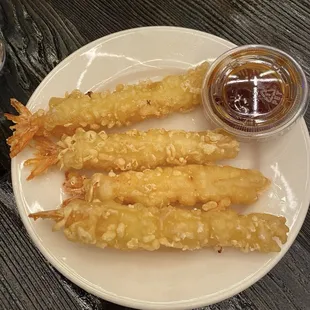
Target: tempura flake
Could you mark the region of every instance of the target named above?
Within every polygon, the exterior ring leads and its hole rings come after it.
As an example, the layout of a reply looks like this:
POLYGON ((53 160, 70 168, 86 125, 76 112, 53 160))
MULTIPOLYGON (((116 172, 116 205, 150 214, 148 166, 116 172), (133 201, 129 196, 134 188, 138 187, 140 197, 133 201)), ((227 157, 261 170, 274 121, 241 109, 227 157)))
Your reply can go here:
POLYGON ((185 112, 191 110, 201 103, 201 88, 203 79, 210 65, 206 62, 193 69, 189 69, 186 73, 177 75, 171 75, 158 82, 145 81, 135 85, 118 85, 113 92, 107 91, 99 93, 89 92, 85 95, 77 89, 63 98, 51 98, 48 111, 39 110, 33 114, 25 107, 15 99, 10 100, 12 104, 20 114, 19 116, 8 114, 4 114, 8 119, 13 121, 16 125, 11 127, 14 131, 13 136, 6 140, 11 147, 11 157, 16 156, 30 141, 35 136, 44 136, 55 135, 60 136, 65 133, 71 135, 80 127, 93 130, 100 130, 100 128, 110 128, 130 125, 152 117, 163 117, 174 112, 185 112))
POLYGON ((235 158, 239 151, 239 143, 232 137, 220 130, 197 132, 189 132, 178 130, 151 129, 147 131, 141 131, 133 130, 123 133, 106 134, 104 131, 97 133, 94 131, 89 131, 79 128, 73 136, 63 136, 59 142, 55 145, 44 138, 40 137, 36 138, 37 152, 35 158, 29 160, 24 164, 35 166, 29 178, 30 179, 41 173, 48 168, 48 162, 52 165, 59 161, 59 165, 66 170, 71 169, 79 170, 85 168, 89 168, 104 171, 124 171, 131 170, 140 171, 146 169, 154 168, 158 166, 183 166, 187 164, 204 164, 223 159, 235 158))
POLYGON ((153 170, 148 169, 142 172, 129 171, 118 174, 113 173, 105 174, 96 173, 89 179, 85 178, 74 173, 68 173, 65 185, 65 190, 72 196, 83 198, 90 202, 98 200, 103 201, 112 200, 127 204, 140 203, 147 207, 163 207, 169 205, 180 205, 188 207, 192 207, 198 205, 202 206, 204 210, 219 209, 224 209, 233 204, 241 204, 245 205, 250 204, 256 201, 260 193, 266 189, 271 182, 259 172, 255 170, 234 168, 230 166, 200 165, 188 165, 183 167, 175 167, 157 168, 153 170))
POLYGON ((66 207, 56 210, 39 212, 30 215, 33 219, 44 218, 53 219, 56 223, 53 230, 64 229, 65 236, 71 241, 94 245, 101 248, 109 247, 124 250, 133 250, 142 249, 152 251, 165 247, 187 250, 194 250, 206 247, 233 247, 246 252, 252 251, 269 252, 280 252, 279 242, 283 244, 287 241, 288 228, 285 224, 285 218, 267 214, 259 214, 239 215, 231 210, 206 212, 198 210, 185 210, 172 207, 158 208, 147 208, 139 204, 124 206, 112 201, 90 203, 80 200, 73 200, 66 207))

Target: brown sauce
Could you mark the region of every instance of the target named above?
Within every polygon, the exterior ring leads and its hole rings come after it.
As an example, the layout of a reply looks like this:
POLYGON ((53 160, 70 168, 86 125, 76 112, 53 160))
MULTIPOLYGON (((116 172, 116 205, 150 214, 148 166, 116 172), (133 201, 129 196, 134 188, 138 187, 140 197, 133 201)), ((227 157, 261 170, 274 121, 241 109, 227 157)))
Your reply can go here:
POLYGON ((237 67, 230 71, 225 77, 222 82, 222 87, 218 88, 214 95, 214 101, 218 108, 216 114, 231 126, 238 129, 241 125, 253 127, 257 129, 262 125, 272 126, 272 124, 284 117, 287 112, 291 109, 293 102, 290 98, 290 94, 287 83, 277 71, 271 67, 263 64, 255 63, 248 63, 237 67))
POLYGON ((276 72, 267 67, 262 66, 252 67, 247 67, 243 66, 238 68, 231 72, 224 83, 223 94, 224 99, 228 104, 231 110, 239 114, 256 116, 269 113, 282 103, 284 97, 284 87, 283 82, 276 72))

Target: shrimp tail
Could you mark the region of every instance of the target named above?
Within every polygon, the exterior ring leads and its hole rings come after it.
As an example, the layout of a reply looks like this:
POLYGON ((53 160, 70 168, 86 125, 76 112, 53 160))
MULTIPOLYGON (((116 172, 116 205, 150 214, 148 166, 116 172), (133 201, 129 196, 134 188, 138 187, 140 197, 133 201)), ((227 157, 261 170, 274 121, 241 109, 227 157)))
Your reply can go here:
POLYGON ((27 178, 28 181, 39 175, 45 171, 51 166, 55 165, 59 160, 58 155, 61 150, 61 148, 57 145, 47 138, 43 137, 34 137, 36 150, 34 158, 29 159, 25 161, 24 166, 34 166, 30 174, 27 178))
POLYGON ((72 200, 79 199, 84 200, 85 198, 86 191, 84 183, 84 180, 86 180, 86 177, 75 172, 66 171, 65 176, 65 181, 63 184, 64 191, 71 197, 67 199, 62 203, 62 207, 64 207, 69 204, 72 200))
POLYGON ((7 139, 7 142, 10 147, 10 157, 13 158, 19 153, 27 146, 34 136, 41 132, 42 132, 43 126, 44 112, 41 110, 33 114, 23 104, 16 100, 17 99, 11 98, 11 105, 15 108, 19 115, 15 115, 7 113, 3 115, 9 120, 16 124, 10 127, 13 132, 12 136, 7 139))
POLYGON ((51 210, 49 211, 42 211, 30 214, 29 217, 35 219, 33 220, 42 219, 52 219, 56 221, 57 222, 63 219, 64 217, 64 215, 62 211, 60 210, 51 210))

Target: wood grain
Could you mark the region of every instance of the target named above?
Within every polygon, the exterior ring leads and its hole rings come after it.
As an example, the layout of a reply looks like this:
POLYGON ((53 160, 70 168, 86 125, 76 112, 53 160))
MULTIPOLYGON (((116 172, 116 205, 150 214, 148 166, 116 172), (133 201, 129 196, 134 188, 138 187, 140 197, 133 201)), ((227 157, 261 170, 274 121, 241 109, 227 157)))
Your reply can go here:
MULTIPOLYGON (((92 0, 0 0, 0 39, 5 42, 8 57, 0 76, 0 228, 0 309, 58 309, 127 309, 99 299, 85 292, 66 279, 51 267, 30 240, 18 215, 14 201, 9 174, 10 164, 5 138, 10 135, 9 124, 4 118, 1 112, 13 112, 8 102, 11 96, 25 103, 46 74, 68 55, 86 43, 113 32, 135 27, 158 25, 168 25, 192 28, 212 33, 238 44, 258 43, 276 46, 293 55, 301 64, 310 82, 310 4, 308 0, 255 0, 215 0, 211 1, 195 0, 139 0, 135 1, 123 0, 108 1, 92 0)), ((218 304, 203 308, 210 310, 252 309, 259 310, 310 310, 310 214, 307 218, 297 239, 289 251, 277 266, 260 281, 240 294, 218 304)), ((305 117, 308 127, 310 126, 310 110, 305 117)))

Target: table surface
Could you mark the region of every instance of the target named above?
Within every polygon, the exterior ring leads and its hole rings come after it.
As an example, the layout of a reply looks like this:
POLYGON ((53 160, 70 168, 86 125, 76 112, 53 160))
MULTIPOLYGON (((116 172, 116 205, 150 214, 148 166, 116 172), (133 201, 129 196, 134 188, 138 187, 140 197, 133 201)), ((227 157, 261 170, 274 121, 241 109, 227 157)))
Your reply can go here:
MULTIPOLYGON (((0 38, 6 43, 7 61, 3 71, 0 75, 0 125, 1 132, 0 147, 0 279, 0 309, 124 309, 89 294, 67 280, 46 261, 30 240, 20 219, 15 205, 10 176, 10 161, 5 140, 10 134, 9 124, 4 118, 2 112, 13 111, 9 105, 9 98, 14 97, 25 103, 44 77, 63 59, 80 47, 91 41, 111 33, 130 28, 155 25, 171 25, 197 29, 222 37, 239 45, 254 43, 272 45, 290 53, 300 62, 310 81, 310 0, 212 0, 208 1, 198 0, 144 0, 133 1, 127 0, 104 1, 96 0, 0 0, 0 38)), ((310 215, 308 215, 300 233, 290 250, 275 268, 261 280, 250 288, 230 299, 202 309, 236 309, 281 310, 310 309, 310 215)), ((310 110, 305 117, 308 127, 310 126, 310 110)))

